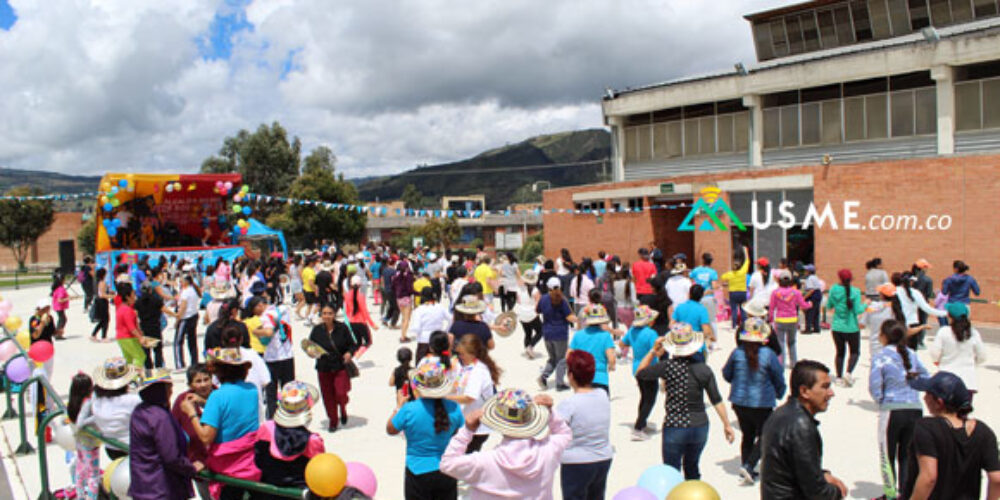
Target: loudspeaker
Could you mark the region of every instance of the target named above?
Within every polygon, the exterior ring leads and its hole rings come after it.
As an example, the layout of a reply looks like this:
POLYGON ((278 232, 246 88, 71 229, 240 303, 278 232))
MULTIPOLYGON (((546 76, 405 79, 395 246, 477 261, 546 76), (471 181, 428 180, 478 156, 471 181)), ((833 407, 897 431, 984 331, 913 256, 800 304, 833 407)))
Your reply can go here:
POLYGON ((74 274, 76 261, 75 256, 75 241, 70 239, 71 240, 59 240, 59 262, 60 260, 59 271, 65 275, 70 275, 74 274))

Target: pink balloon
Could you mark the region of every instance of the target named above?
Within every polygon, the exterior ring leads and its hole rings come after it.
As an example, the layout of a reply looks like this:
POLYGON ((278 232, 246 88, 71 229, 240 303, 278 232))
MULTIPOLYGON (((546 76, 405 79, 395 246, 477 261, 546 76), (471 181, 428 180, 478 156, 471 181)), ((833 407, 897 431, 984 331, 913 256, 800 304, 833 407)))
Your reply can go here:
POLYGON ((51 342, 43 340, 40 340, 30 345, 28 352, 29 357, 33 360, 39 363, 43 363, 51 359, 54 354, 54 348, 51 342))
POLYGON ((13 306, 13 305, 9 300, 5 299, 1 300, 0 301, 0 312, 8 312, 8 313, 12 310, 13 306))
POLYGON ((226 181, 228 182, 225 182, 224 186, 227 191, 231 189, 232 189, 233 185, 232 182, 226 181))
POLYGON ((347 478, 346 485, 357 489, 369 497, 374 497, 377 490, 377 480, 372 470, 365 464, 358 462, 346 462, 347 474, 347 478))
POLYGON ((11 340, 0 343, 0 364, 4 363, 16 354, 18 351, 15 340, 11 340))
POLYGON ((2 325, 6 320, 9 315, 9 311, 0 310, 0 325, 2 325))
POLYGON ((31 369, 27 360, 23 357, 17 357, 6 363, 5 370, 5 375, 11 382, 20 384, 27 380, 31 374, 31 369))

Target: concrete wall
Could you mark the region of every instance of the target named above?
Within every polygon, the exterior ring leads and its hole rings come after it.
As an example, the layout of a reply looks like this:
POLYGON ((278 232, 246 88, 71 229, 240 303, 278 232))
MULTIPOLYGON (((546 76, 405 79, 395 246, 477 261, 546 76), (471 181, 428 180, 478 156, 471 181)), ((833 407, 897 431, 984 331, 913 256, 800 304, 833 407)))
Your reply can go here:
MULTIPOLYGON (((688 176, 548 190, 544 194, 544 209, 572 208, 572 194, 576 192, 656 185, 662 182, 701 184, 740 179, 752 179, 763 185, 779 176, 810 174, 813 181, 814 203, 821 209, 828 201, 838 215, 845 200, 860 201, 858 222, 866 224, 873 214, 916 215, 922 223, 931 214, 950 215, 952 222, 948 230, 897 230, 881 231, 833 229, 829 224, 815 229, 815 258, 819 274, 828 284, 834 283, 837 270, 848 267, 859 277, 864 275, 864 262, 876 256, 883 258, 885 269, 890 273, 907 269, 916 258, 926 258, 935 266, 929 273, 938 289, 943 279, 951 274, 951 262, 957 259, 966 261, 983 291, 982 297, 994 304, 973 304, 973 317, 979 320, 1000 321, 1000 309, 995 304, 1000 297, 1000 257, 996 247, 1000 239, 1000 200, 1000 155, 947 157, 823 166, 817 165, 688 176)), ((562 247, 570 248, 575 258, 594 255, 600 250, 620 255, 623 260, 633 260, 638 248, 654 239, 654 221, 674 232, 665 234, 668 241, 681 242, 686 236, 675 230, 688 210, 646 211, 639 213, 604 215, 604 224, 597 224, 595 215, 549 214, 544 215, 546 255, 555 256, 562 247)), ((716 255, 715 268, 721 273, 730 266, 731 244, 729 231, 687 233, 693 240, 689 258, 707 251, 716 255)), ((703 217, 698 217, 693 224, 697 227, 703 217)))

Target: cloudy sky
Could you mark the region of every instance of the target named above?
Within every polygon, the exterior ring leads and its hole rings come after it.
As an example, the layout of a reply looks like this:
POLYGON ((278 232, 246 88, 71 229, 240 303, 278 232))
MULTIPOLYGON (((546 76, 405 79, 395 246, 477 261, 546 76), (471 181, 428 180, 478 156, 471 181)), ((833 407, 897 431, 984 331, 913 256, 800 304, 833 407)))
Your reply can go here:
POLYGON ((689 74, 732 67, 733 62, 754 60, 748 27, 741 15, 791 2, 776 0, 510 0, 492 2, 449 0, 392 1, 274 0, 0 0, 0 166, 93 174, 109 171, 196 171, 203 158, 216 152, 225 136, 276 120, 302 139, 306 150, 322 144, 331 147, 339 158, 338 170, 351 177, 393 173, 417 166, 461 159, 487 149, 542 133, 602 126, 598 102, 604 88, 638 86, 689 74))

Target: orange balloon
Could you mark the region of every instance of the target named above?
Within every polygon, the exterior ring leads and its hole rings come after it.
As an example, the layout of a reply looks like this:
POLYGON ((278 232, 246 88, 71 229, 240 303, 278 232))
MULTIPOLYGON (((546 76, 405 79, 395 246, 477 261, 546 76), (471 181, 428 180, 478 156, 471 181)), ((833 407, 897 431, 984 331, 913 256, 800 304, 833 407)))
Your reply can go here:
POLYGON ((330 453, 323 453, 315 456, 308 462, 305 471, 305 479, 310 491, 321 497, 333 497, 339 494, 345 486, 347 479, 347 466, 337 455, 330 453))

